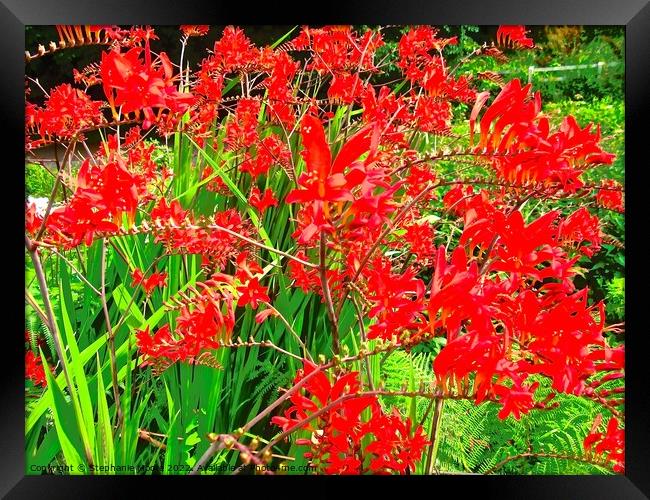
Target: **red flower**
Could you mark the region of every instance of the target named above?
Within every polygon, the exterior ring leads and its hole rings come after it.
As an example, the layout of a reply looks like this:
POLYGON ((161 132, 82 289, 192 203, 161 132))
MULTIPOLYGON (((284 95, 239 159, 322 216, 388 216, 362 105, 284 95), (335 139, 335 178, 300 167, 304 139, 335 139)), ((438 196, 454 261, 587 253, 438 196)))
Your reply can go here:
POLYGON ((262 215, 266 209, 272 206, 277 206, 278 201, 273 194, 273 191, 269 188, 266 189, 263 196, 260 198, 260 190, 255 186, 251 189, 251 193, 249 197, 249 202, 252 206, 256 208, 262 215))
POLYGON ((364 129, 351 138, 344 144, 333 163, 331 154, 321 122, 312 115, 307 115, 303 118, 301 130, 304 150, 303 155, 307 169, 298 179, 298 183, 301 187, 290 192, 286 199, 286 203, 307 203, 313 201, 352 201, 353 197, 346 187, 348 181, 342 172, 370 148, 369 128, 364 129))
POLYGON ((537 382, 528 387, 518 384, 512 387, 508 387, 498 384, 494 385, 494 393, 499 396, 499 402, 503 405, 497 416, 501 419, 506 419, 511 413, 516 420, 520 419, 521 414, 527 414, 534 406, 534 402, 533 398, 535 391, 539 385, 537 382))
MULTIPOLYGON (((524 185, 532 183, 542 183, 547 187, 553 184, 568 192, 573 192, 585 184, 579 179, 584 169, 597 164, 612 164, 615 155, 604 152, 599 145, 600 131, 591 132, 592 124, 581 128, 572 116, 565 117, 557 132, 551 134, 549 120, 541 114, 541 94, 528 95, 532 84, 523 85, 516 79, 506 84, 480 120, 480 139, 475 149, 476 153, 487 155, 499 177, 509 182, 524 185)), ((474 131, 476 119, 488 97, 486 92, 478 96, 470 118, 470 142, 474 144, 474 131)))
POLYGON ((144 357, 143 365, 147 365, 163 358, 171 362, 184 361, 191 363, 199 362, 199 357, 204 351, 217 349, 221 346, 221 342, 228 340, 235 324, 235 316, 232 296, 225 292, 220 293, 218 284, 222 282, 218 276, 210 280, 195 284, 200 290, 191 297, 187 297, 181 305, 173 334, 168 324, 160 328, 152 337, 149 332, 149 328, 136 332, 137 344, 144 357))
POLYGON ((600 244, 602 240, 602 234, 600 228, 600 222, 598 217, 594 215, 592 216, 587 209, 583 207, 574 212, 561 222, 558 227, 558 239, 564 244, 571 244, 576 246, 580 246, 580 250, 586 255, 590 257, 600 249, 600 244), (585 242, 589 242, 589 247, 581 244, 585 242))
POLYGON ((410 419, 403 419, 397 410, 393 409, 393 413, 387 415, 377 411, 367 424, 366 430, 374 435, 375 441, 366 446, 365 451, 374 455, 369 464, 369 470, 376 474, 395 472, 402 474, 415 472, 416 463, 420 460, 425 449, 430 444, 421 425, 412 431, 412 424, 410 419))
POLYGON ((229 150, 234 150, 245 147, 249 147, 257 141, 258 137, 257 129, 258 117, 261 103, 258 99, 250 98, 243 98, 238 101, 236 111, 234 116, 228 123, 226 130, 226 137, 224 141, 229 150))
POLYGON ((183 113, 194 101, 192 94, 179 92, 174 84, 172 65, 165 53, 161 52, 156 59, 152 61, 148 39, 144 48, 134 47, 124 54, 118 49, 103 53, 100 69, 104 90, 114 115, 117 116, 116 107, 121 107, 122 112, 126 113, 143 111, 145 119, 142 128, 147 129, 152 125, 156 118, 152 108, 167 109, 174 113, 183 113), (144 50, 144 62, 139 58, 144 50))
POLYGON ((166 285, 167 273, 163 272, 157 273, 152 273, 149 277, 145 279, 143 272, 137 268, 132 271, 132 286, 135 287, 141 284, 147 296, 151 294, 154 288, 159 287, 165 287, 166 285))
POLYGON ((299 424, 314 413, 331 404, 330 409, 301 428, 312 431, 312 438, 296 440, 297 445, 309 445, 310 451, 304 455, 326 474, 359 474, 366 472, 382 474, 394 472, 403 474, 415 470, 415 462, 419 460, 428 442, 421 426, 412 431, 411 420, 402 418, 395 408, 391 414, 384 414, 376 396, 362 394, 358 372, 338 374, 333 384, 323 372, 314 373, 317 367, 304 359, 302 368, 296 375, 294 385, 309 376, 302 389, 290 397, 292 405, 282 416, 273 417, 272 422, 286 430, 299 424), (369 417, 362 416, 367 408, 371 411, 369 417))
POLYGON ((431 132, 443 132, 449 130, 452 116, 451 107, 449 101, 442 101, 429 97, 421 97, 418 101, 414 114, 414 119, 417 125, 422 131, 431 132))
POLYGON ((25 359, 25 377, 30 380, 36 385, 44 387, 47 385, 45 371, 40 357, 35 355, 31 350, 26 352, 25 359))
POLYGON ((250 304, 253 309, 257 308, 259 303, 262 302, 266 303, 270 302, 266 287, 262 286, 257 278, 251 278, 244 284, 238 287, 237 290, 240 294, 237 305, 243 307, 250 304))
POLYGON ((364 85, 357 73, 349 74, 345 73, 335 74, 328 90, 328 98, 333 101, 338 101, 344 104, 352 104, 356 98, 361 95, 364 89, 364 85))
POLYGON ((285 143, 282 142, 277 135, 271 134, 263 139, 257 146, 257 151, 255 157, 247 153, 245 159, 240 166, 241 172, 248 172, 252 177, 256 178, 262 174, 266 174, 271 166, 276 164, 286 168, 291 163, 291 154, 285 143))
POLYGON ((62 84, 51 90, 48 98, 45 103, 45 107, 41 109, 31 105, 26 114, 29 120, 28 125, 43 137, 49 137, 55 136, 68 138, 104 121, 101 112, 102 101, 94 101, 84 92, 74 88, 69 84, 62 84))
POLYGON ((517 48, 534 48, 534 41, 525 35, 528 33, 523 25, 502 25, 498 27, 496 38, 499 45, 507 46, 511 45, 517 48))
POLYGON ((227 73, 239 70, 245 70, 257 62, 260 54, 259 52, 241 29, 231 26, 227 26, 223 32, 222 38, 215 43, 214 48, 214 55, 211 64, 222 73, 227 73))
POLYGON ((186 37, 197 36, 204 36, 208 33, 210 26, 208 25, 180 25, 180 29, 186 37))
POLYGON ((415 272, 411 269, 407 269, 402 275, 392 272, 390 263, 378 258, 374 261, 372 269, 367 272, 367 285, 368 291, 367 298, 373 306, 368 313, 369 318, 377 318, 377 322, 372 325, 368 332, 368 339, 379 338, 390 340, 394 335, 399 337, 404 331, 418 328, 420 315, 424 308, 423 300, 425 289, 424 283, 415 277, 415 272))
POLYGON ((607 180, 603 180, 601 184, 601 188, 597 190, 596 201, 602 207, 617 211, 622 213, 624 211, 623 188, 619 182, 609 179, 607 180))
POLYGON ((624 429, 619 429, 619 423, 615 417, 610 417, 605 434, 595 431, 602 421, 602 417, 600 414, 594 423, 594 430, 585 438, 583 446, 586 452, 588 453, 603 457, 603 459, 611 464, 615 472, 623 473, 625 469, 625 433, 624 429))
POLYGON ((237 305, 243 307, 250 304, 253 309, 257 309, 260 302, 269 303, 270 300, 267 294, 267 288, 261 285, 257 276, 263 273, 262 269, 255 261, 248 261, 248 252, 242 252, 237 259, 237 271, 234 277, 239 280, 241 284, 237 288, 238 293, 240 294, 237 305))
POLYGON ((315 70, 319 72, 336 74, 343 71, 353 71, 357 72, 374 70, 373 58, 376 51, 383 43, 380 33, 370 30, 366 31, 362 36, 358 36, 349 26, 326 26, 318 29, 305 27, 297 38, 291 41, 296 49, 310 49, 313 55, 308 66, 308 70, 315 70))

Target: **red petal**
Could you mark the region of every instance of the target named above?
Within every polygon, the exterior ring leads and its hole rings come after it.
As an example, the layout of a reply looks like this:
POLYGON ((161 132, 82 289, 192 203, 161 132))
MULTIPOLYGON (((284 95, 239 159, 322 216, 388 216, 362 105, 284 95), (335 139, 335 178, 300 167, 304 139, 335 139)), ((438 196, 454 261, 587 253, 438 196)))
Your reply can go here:
POLYGON ((320 179, 325 179, 330 171, 331 163, 331 155, 322 124, 318 119, 311 115, 306 115, 302 121, 302 138, 304 150, 303 154, 309 171, 316 171, 320 179))
POLYGON ((361 156, 361 155, 369 150, 371 141, 371 127, 366 127, 350 138, 343 146, 339 152, 332 166, 332 173, 341 173, 344 169, 361 156))

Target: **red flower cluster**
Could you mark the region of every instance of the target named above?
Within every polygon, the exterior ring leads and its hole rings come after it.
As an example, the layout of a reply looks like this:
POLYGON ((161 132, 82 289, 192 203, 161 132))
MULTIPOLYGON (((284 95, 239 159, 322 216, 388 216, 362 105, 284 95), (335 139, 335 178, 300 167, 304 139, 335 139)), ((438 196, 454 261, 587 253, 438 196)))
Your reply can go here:
POLYGON ((451 116, 450 101, 470 102, 474 100, 476 93, 470 86, 467 77, 462 76, 457 79, 450 75, 442 54, 443 49, 448 45, 454 45, 458 43, 456 37, 448 38, 438 38, 436 29, 429 26, 421 26, 412 29, 402 37, 398 45, 399 60, 398 65, 403 71, 406 77, 415 84, 419 84, 428 94, 416 115, 422 122, 427 123, 426 116, 438 116, 436 122, 447 126, 422 128, 427 131, 446 130, 451 116))
POLYGON ((291 155, 285 143, 282 142, 277 135, 271 134, 260 141, 256 146, 256 152, 254 155, 248 152, 245 154, 244 159, 240 167, 240 171, 249 173, 254 179, 267 173, 272 165, 278 165, 286 169, 291 163, 291 155))
POLYGON ((233 294, 223 285, 225 277, 221 275, 215 275, 212 279, 196 284, 200 289, 190 298, 180 303, 178 316, 176 320, 176 327, 173 333, 169 324, 165 325, 157 330, 153 336, 150 335, 149 327, 136 333, 137 345, 144 358, 143 365, 151 364, 163 358, 171 362, 183 361, 188 362, 198 362, 201 353, 219 348, 221 344, 229 339, 235 323, 233 294))
POLYGON ((422 326, 420 319, 424 308, 423 300, 425 291, 425 286, 422 280, 415 278, 415 273, 412 269, 408 269, 402 274, 393 273, 391 263, 377 257, 372 266, 365 274, 367 291, 366 298, 374 306, 368 311, 368 316, 377 319, 370 327, 368 334, 369 339, 380 338, 391 340, 391 336, 397 336, 401 333, 416 330, 422 326))
POLYGON ((243 98, 238 101, 236 111, 234 116, 227 126, 225 142, 228 150, 236 150, 245 147, 251 147, 258 139, 257 126, 260 107, 260 100, 249 98, 243 98))
MULTIPOLYGON (((89 128, 113 127, 101 113, 110 107, 114 121, 121 121, 94 157, 83 162, 73 180, 62 169, 61 180, 75 190, 46 216, 33 204, 26 207, 26 231, 45 244, 69 249, 100 237, 148 233, 166 254, 201 255, 204 277, 168 298, 169 323, 158 328, 153 324, 135 333, 144 364, 198 363, 229 343, 241 307, 256 310, 256 323, 282 313, 272 305, 281 280, 269 279, 267 271, 282 273, 285 265, 295 286, 320 295, 326 304, 335 355, 350 347, 348 320, 358 312, 362 338, 408 349, 439 336, 445 344, 433 362, 438 396, 499 404, 498 418, 520 418, 535 408, 547 407, 557 393, 588 397, 614 411, 624 401, 604 383, 624 376, 623 347, 611 348, 605 336, 605 305, 589 301, 589 291, 573 282, 585 257, 593 257, 606 239, 599 218, 588 211, 588 202, 576 210, 561 202, 551 210, 538 201, 590 195, 583 173, 597 165, 613 163, 614 156, 602 150, 600 129, 567 116, 556 128, 542 112, 541 96, 516 79, 506 84, 492 101, 488 92, 476 93, 471 75, 449 70, 444 51, 458 40, 440 37, 436 29, 423 25, 407 30, 398 43, 396 61, 407 87, 398 92, 372 84, 377 50, 384 43, 378 30, 355 33, 349 26, 304 27, 298 36, 276 48, 255 46, 242 30, 229 25, 196 72, 183 73, 181 88, 166 53, 153 53, 149 43, 156 38, 150 28, 119 29, 93 28, 86 35, 95 38, 103 31, 111 44, 98 65, 76 73, 75 81, 103 85, 109 106, 66 84, 53 89, 42 108, 27 103, 26 132, 28 148, 52 140, 75 144, 89 128), (160 136, 176 131, 192 151, 174 150, 190 160, 196 143, 217 162, 207 167, 201 154, 179 175, 155 156, 155 148, 141 131, 155 126, 160 136), (260 245, 257 233, 279 213, 288 214, 296 248, 260 245), (448 140, 456 103, 475 103, 469 115, 469 148, 448 149, 463 141, 448 140), (459 179, 451 168, 456 161, 484 165, 490 179, 459 179), (248 195, 249 214, 237 209, 229 185, 248 195), (267 264, 274 251, 286 257, 281 266, 267 264), (259 262, 253 258, 252 246, 261 246, 259 262), (422 147, 429 134, 442 136, 422 147), (551 394, 541 398, 541 386, 551 394)), ((293 383, 305 385, 290 394, 291 407, 272 421, 283 428, 312 433, 298 443, 310 447, 307 455, 321 472, 342 474, 414 472, 428 443, 421 427, 382 406, 376 391, 364 392, 358 372, 345 372, 342 364, 330 373, 305 360, 293 383)), ((612 418, 605 433, 598 432, 599 420, 583 445, 587 453, 623 471, 623 432, 612 418)), ((623 187, 607 179, 590 194, 599 207, 623 212, 623 187)), ((501 26, 496 37, 500 44, 524 49, 534 45, 523 26, 501 26)), ((132 286, 142 286, 147 297, 167 282, 167 273, 132 270, 132 286)), ((26 376, 44 386, 44 368, 30 351, 26 357, 26 376)), ((207 34, 207 26, 183 25, 182 41, 207 34)), ((59 31, 68 40, 88 40, 68 26, 59 31)), ((495 46, 478 51, 484 56, 502 56, 495 46)))
MULTIPOLYGON (((615 155, 604 152, 599 145, 601 137, 599 128, 592 134, 591 124, 581 129, 573 117, 566 117, 557 132, 551 134, 548 119, 541 114, 541 98, 539 92, 530 97, 531 83, 524 86, 516 78, 506 85, 480 119, 480 138, 475 151, 488 156, 500 179, 519 185, 534 183, 557 186, 569 192, 573 192, 585 184, 579 179, 585 169, 596 164, 612 164, 615 155)), ((476 119, 488 96, 485 92, 478 97, 470 118, 470 134, 472 143, 476 119)))
MULTIPOLYGON (((169 324, 159 328, 152 337, 148 328, 137 332, 138 347, 145 357, 144 364, 150 364, 163 358, 172 363, 177 361, 198 362, 202 352, 216 349, 228 341, 235 325, 235 304, 241 307, 249 305, 255 310, 260 303, 270 303, 266 288, 260 285, 259 279, 263 271, 257 263, 249 260, 247 252, 242 252, 237 256, 236 266, 237 270, 234 276, 218 273, 213 274, 212 278, 203 282, 199 282, 192 288, 193 296, 186 296, 182 301, 174 300, 179 313, 175 321, 175 329, 173 333, 169 324)), ((166 277, 166 273, 155 273, 142 282, 141 271, 137 270, 134 273, 134 284, 140 279, 144 287, 162 286, 166 277)))
POLYGON ((596 201, 600 206, 619 212, 624 212, 623 188, 617 181, 609 179, 602 181, 602 185, 600 189, 597 190, 596 201))
POLYGON ((612 416, 608 422, 605 434, 596 431, 602 421, 602 414, 596 418, 592 432, 584 439, 583 445, 586 452, 597 457, 601 457, 612 465, 614 472, 624 473, 625 469, 625 433, 624 429, 619 428, 619 422, 612 416))
POLYGON ((36 385, 46 387, 47 383, 46 379, 45 370, 43 366, 41 358, 37 356, 30 350, 27 350, 25 357, 25 377, 30 380, 36 385))
POLYGON ((188 37, 197 36, 205 36, 209 31, 210 25, 180 25, 180 29, 184 35, 184 36, 188 37))
POLYGON ((333 384, 323 372, 311 362, 303 360, 303 369, 299 370, 294 381, 294 385, 309 377, 299 392, 292 393, 290 400, 293 405, 281 416, 273 417, 272 422, 285 430, 297 426, 312 433, 311 439, 298 439, 297 444, 310 446, 310 451, 304 455, 326 474, 359 474, 370 472, 376 474, 395 473, 406 474, 415 470, 415 463, 420 459, 425 448, 429 444, 420 425, 414 430, 409 419, 403 419, 395 408, 391 414, 385 414, 376 396, 363 394, 357 372, 351 372, 337 377, 333 384), (317 412, 321 412, 317 418, 304 422, 317 412), (366 410, 370 410, 370 417, 364 417, 366 410))
POLYGON ((240 28, 236 28, 231 25, 225 28, 221 39, 216 42, 214 46, 214 54, 204 66, 209 64, 210 68, 224 74, 237 71, 242 71, 246 72, 252 70, 259 61, 260 51, 252 43, 240 28))
POLYGON ((516 48, 534 48, 534 41, 526 36, 527 32, 524 25, 500 25, 496 35, 497 43, 504 46, 512 46, 516 48))
POLYGON ((267 288, 260 284, 259 279, 263 272, 262 268, 255 262, 248 262, 248 253, 242 252, 237 259, 237 271, 234 278, 241 283, 237 288, 239 295, 237 305, 243 307, 250 304, 253 309, 257 309, 260 302, 269 303, 270 299, 267 293, 267 288))
MULTIPOLYGON (((168 253, 182 253, 203 255, 204 264, 209 264, 218 270, 222 269, 231 258, 235 258, 245 246, 242 240, 217 229, 210 229, 195 225, 194 217, 187 210, 183 210, 176 199, 168 205, 165 198, 161 198, 151 212, 151 217, 154 227, 155 241, 163 244, 168 253)), ((253 233, 249 222, 243 220, 241 214, 233 208, 214 214, 213 219, 215 224, 244 236, 249 236, 253 233)))
POLYGON ((146 279, 142 270, 136 268, 131 272, 132 280, 132 286, 135 287, 141 285, 145 291, 146 295, 150 295, 155 287, 166 287, 167 273, 163 272, 153 273, 146 279))
MULTIPOLYGON (((46 241, 68 248, 72 248, 83 242, 89 246, 95 238, 116 233, 122 224, 122 218, 124 214, 129 222, 133 223, 140 198, 137 186, 144 182, 140 176, 131 172, 122 157, 112 156, 108 162, 102 165, 95 165, 86 159, 81 166, 77 175, 77 186, 73 196, 65 205, 52 211, 46 221, 46 241)), ((34 229, 41 226, 28 214, 28 226, 34 229)))
POLYGON ((580 395, 593 394, 593 388, 588 381, 602 370, 623 371, 623 360, 620 356, 615 363, 600 364, 609 349, 603 335, 604 323, 604 307, 602 303, 589 307, 587 303, 587 290, 573 291, 570 268, 576 259, 568 259, 556 240, 579 242, 594 235, 571 229, 582 214, 580 210, 560 223, 557 230, 550 224, 558 215, 552 212, 525 226, 518 211, 500 221, 497 211, 491 215, 493 224, 484 219, 468 226, 460 241, 471 239, 472 244, 491 251, 486 267, 481 270, 476 262, 468 266, 465 251, 460 247, 454 251, 450 267, 446 262, 443 249, 439 250, 428 309, 432 329, 437 335, 439 327, 446 333, 448 342, 434 361, 434 369, 444 390, 475 395, 478 403, 486 398, 495 398, 503 404, 502 419, 512 412, 516 417, 532 408, 535 385, 526 386, 526 381, 535 374, 543 374, 552 381, 552 387, 558 392, 580 395), (522 399, 516 403, 511 399, 518 393, 522 399), (533 289, 528 280, 542 284, 533 289), (501 278, 492 272, 508 273, 501 278))
POLYGON ((118 47, 102 55, 100 70, 104 91, 114 116, 117 117, 117 107, 124 113, 136 112, 136 116, 142 111, 144 115, 143 128, 148 129, 157 119, 161 118, 161 111, 168 110, 174 114, 183 113, 194 101, 192 94, 179 92, 174 83, 172 66, 166 54, 162 51, 153 61, 148 38, 144 48, 134 47, 123 54, 118 47), (158 116, 154 115, 153 108, 157 108, 159 112, 158 116), (144 60, 140 57, 144 54, 144 60))
MULTIPOLYGON (((304 149, 302 153, 307 170, 300 175, 297 182, 300 187, 291 191, 284 200, 288 203, 299 203, 304 204, 298 217, 304 221, 299 225, 303 227, 298 231, 300 243, 308 243, 318 231, 332 230, 331 221, 330 202, 356 201, 350 190, 368 180, 364 162, 357 161, 360 156, 369 151, 371 144, 371 129, 364 128, 348 140, 342 147, 334 161, 320 120, 311 115, 307 115, 302 119, 301 130, 304 149)), ((366 197, 370 194, 367 190, 366 197)))
POLYGON ((249 203, 261 213, 259 214, 263 214, 266 209, 270 207, 278 205, 278 201, 275 197, 272 190, 268 187, 262 196, 258 187, 253 186, 249 198, 249 203))
POLYGON ((74 88, 69 84, 63 84, 51 90, 43 108, 27 103, 26 108, 26 121, 27 137, 36 134, 40 139, 29 138, 25 147, 31 150, 56 137, 67 139, 80 135, 83 130, 97 125, 103 121, 101 110, 103 103, 99 101, 93 101, 85 92, 74 88))
POLYGON ((328 91, 328 96, 331 100, 349 104, 359 99, 366 87, 359 75, 363 72, 373 72, 377 70, 373 61, 376 50, 384 44, 380 33, 369 30, 360 36, 349 26, 326 26, 318 29, 304 27, 299 36, 290 42, 293 49, 300 50, 309 50, 311 58, 306 69, 333 76, 328 91))

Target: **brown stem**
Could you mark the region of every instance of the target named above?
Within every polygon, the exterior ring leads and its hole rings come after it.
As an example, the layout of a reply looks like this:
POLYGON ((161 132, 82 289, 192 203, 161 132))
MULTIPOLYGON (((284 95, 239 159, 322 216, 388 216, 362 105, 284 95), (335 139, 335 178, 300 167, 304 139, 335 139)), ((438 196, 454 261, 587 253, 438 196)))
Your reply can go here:
POLYGON ((138 429, 138 434, 139 438, 144 440, 150 443, 154 446, 165 451, 167 447, 164 443, 154 438, 148 431, 142 429, 138 429))
POLYGON ((426 464, 425 469, 425 474, 431 474, 434 467, 439 443, 439 437, 438 433, 440 425, 444 400, 444 399, 438 397, 435 401, 435 405, 431 428, 431 435, 426 464))
POLYGON ((25 296, 26 300, 34 310, 41 319, 45 325, 47 325, 51 332, 52 329, 48 319, 44 312, 43 312, 34 299, 27 288, 25 288, 25 296))
POLYGON ((51 194, 48 200, 48 204, 40 227, 38 232, 35 237, 35 240, 39 241, 44 232, 46 227, 46 223, 52 209, 54 201, 58 187, 61 182, 61 178, 64 171, 63 167, 65 164, 71 152, 72 152, 75 141, 73 141, 68 147, 65 153, 62 161, 62 165, 58 167, 59 169, 52 190, 51 194))
POLYGON ((319 269, 319 274, 324 297, 327 307, 329 319, 332 327, 333 349, 334 354, 338 355, 340 351, 339 331, 337 313, 335 312, 329 284, 327 278, 326 249, 326 236, 324 231, 322 231, 320 236, 319 269))

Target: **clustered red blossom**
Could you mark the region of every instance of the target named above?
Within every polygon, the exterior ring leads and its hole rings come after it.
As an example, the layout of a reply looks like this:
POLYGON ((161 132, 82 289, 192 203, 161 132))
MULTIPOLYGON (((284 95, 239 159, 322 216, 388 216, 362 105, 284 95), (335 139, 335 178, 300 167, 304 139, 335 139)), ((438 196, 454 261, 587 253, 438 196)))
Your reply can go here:
POLYGON ((181 361, 196 362, 200 354, 206 350, 219 348, 222 342, 228 339, 234 326, 235 320, 232 294, 222 290, 212 290, 210 286, 215 286, 217 280, 213 279, 197 285, 202 289, 190 299, 180 305, 179 314, 176 320, 176 328, 173 333, 169 324, 162 326, 151 337, 149 327, 136 333, 138 348, 144 357, 143 365, 152 364, 163 359, 173 362, 181 361))
POLYGON ((199 36, 205 36, 209 31, 210 25, 181 25, 180 28, 182 32, 186 37, 199 36))
POLYGON ((43 108, 27 102, 26 109, 26 129, 38 138, 27 137, 26 145, 27 149, 33 149, 42 145, 54 137, 67 139, 81 134, 84 129, 88 129, 103 122, 101 111, 103 105, 102 101, 94 101, 84 92, 78 89, 74 89, 70 84, 62 84, 51 90, 43 108))
POLYGON ((596 196, 596 202, 601 206, 619 212, 624 212, 624 202, 622 190, 621 191, 622 186, 615 180, 608 179, 602 181, 601 189, 598 190, 596 196))
POLYGON ((376 395, 364 395, 361 391, 361 385, 358 371, 338 375, 332 383, 324 373, 316 372, 317 366, 305 360, 302 369, 298 371, 294 380, 295 385, 310 376, 301 389, 290 396, 292 406, 281 416, 273 417, 272 422, 286 430, 295 426, 312 434, 310 439, 298 439, 295 443, 311 446, 311 451, 304 455, 325 474, 361 474, 369 471, 375 474, 397 473, 406 474, 415 470, 415 463, 419 461, 425 448, 429 443, 421 426, 414 428, 410 420, 402 417, 397 410, 385 414, 376 395), (330 408, 321 415, 302 425, 305 420, 325 408, 330 408), (374 438, 369 444, 365 444, 371 434, 374 438))
POLYGON ((35 355, 31 350, 26 352, 25 359, 25 377, 30 380, 36 385, 46 387, 47 383, 45 370, 40 357, 35 355))
POLYGON ((120 48, 116 48, 107 53, 103 53, 100 68, 100 72, 103 88, 114 116, 118 116, 116 108, 120 108, 120 112, 127 113, 135 112, 137 117, 141 111, 144 115, 143 128, 148 129, 155 121, 160 119, 163 111, 168 110, 174 115, 182 114, 193 103, 194 98, 191 94, 178 91, 174 82, 172 65, 167 55, 162 51, 153 61, 148 38, 144 47, 133 47, 123 54, 120 48), (158 116, 154 114, 153 107, 158 109, 158 116))
POLYGON ((602 421, 602 415, 599 415, 594 423, 594 428, 590 434, 585 438, 583 446, 587 452, 596 456, 607 462, 612 463, 614 472, 624 473, 625 467, 625 434, 624 429, 620 428, 619 423, 616 418, 611 417, 607 425, 605 434, 596 431, 602 421))
MULTIPOLYGON (((181 253, 202 255, 204 265, 208 265, 220 271, 227 264, 228 260, 235 257, 245 248, 245 244, 239 239, 218 229, 205 228, 199 225, 193 225, 197 221, 188 210, 182 209, 178 201, 174 200, 168 205, 165 198, 160 198, 150 213, 154 226, 155 242, 163 244, 168 254, 181 253)), ((243 219, 241 214, 236 209, 229 209, 215 213, 212 218, 214 224, 244 236, 252 236, 252 231, 249 221, 243 219)))
POLYGON ((531 48, 535 47, 533 39, 527 37, 527 31, 524 26, 518 25, 503 25, 498 28, 496 36, 497 43, 501 45, 510 45, 516 48, 531 48))
MULTIPOLYGON (((144 365, 162 361, 173 362, 181 361, 198 363, 201 354, 218 348, 229 341, 235 325, 235 306, 242 307, 249 306, 256 310, 260 303, 270 303, 266 288, 260 284, 259 279, 264 272, 257 263, 248 258, 248 253, 244 251, 237 255, 237 271, 234 276, 218 272, 214 273, 210 279, 196 284, 192 289, 193 295, 177 303, 176 308, 179 314, 176 319, 176 330, 172 331, 169 324, 162 326, 152 336, 148 326, 136 334, 138 347, 144 357, 144 365)), ((143 282, 139 270, 135 270, 133 286, 141 283, 145 286, 164 286, 165 275, 153 274, 143 282)))
MULTIPOLYGON (((112 155, 104 165, 95 165, 88 159, 83 162, 76 177, 76 190, 66 204, 51 211, 45 222, 46 242, 60 245, 66 248, 72 248, 83 242, 89 247, 96 237, 118 233, 124 215, 131 223, 135 220, 135 214, 139 201, 138 185, 142 185, 138 175, 130 170, 123 158, 112 155)), ((27 229, 30 234, 37 233, 44 220, 34 212, 33 207, 28 207, 27 229)))
POLYGON ((156 287, 166 287, 167 273, 163 272, 153 273, 148 277, 146 277, 141 269, 136 268, 131 272, 132 280, 132 286, 135 287, 141 285, 147 296, 150 295, 156 287))
MULTIPOLYGON (((525 216, 522 207, 529 198, 565 197, 593 190, 582 177, 589 168, 615 160, 600 147, 600 130, 568 116, 555 129, 542 112, 541 95, 515 79, 502 86, 495 98, 474 88, 472 77, 449 70, 443 51, 458 40, 439 37, 437 29, 420 25, 407 31, 397 45, 397 64, 408 84, 403 92, 373 85, 370 77, 379 70, 374 54, 383 43, 380 30, 357 34, 350 26, 306 27, 292 40, 275 49, 256 47, 240 28, 228 26, 181 91, 168 56, 151 52, 152 29, 146 28, 109 32, 115 43, 103 53, 99 68, 78 74, 79 81, 102 85, 107 101, 93 101, 85 92, 64 84, 52 90, 43 108, 26 103, 27 146, 36 147, 52 139, 81 142, 85 130, 108 123, 101 110, 110 108, 113 120, 138 122, 122 137, 111 134, 95 158, 84 161, 74 179, 65 179, 73 194, 43 217, 32 204, 26 208, 26 231, 41 243, 69 249, 100 238, 149 231, 166 254, 200 254, 205 275, 174 303, 175 320, 150 332, 149 325, 135 334, 144 364, 200 361, 202 355, 227 346, 236 325, 236 307, 258 310, 256 321, 278 314, 271 306, 273 293, 263 282, 266 273, 251 251, 250 240, 257 237, 252 219, 234 207, 215 212, 208 220, 195 214, 185 199, 165 196, 172 171, 152 161, 153 145, 145 145, 141 129, 155 127, 162 136, 181 129, 201 148, 214 147, 236 161, 238 182, 259 219, 275 207, 290 207, 295 247, 285 265, 294 286, 319 295, 335 309, 354 294, 369 321, 366 336, 408 348, 441 336, 446 342, 433 364, 439 395, 499 404, 499 418, 520 417, 535 408, 550 407, 557 393, 593 398, 613 410, 624 402, 602 384, 624 375, 624 347, 612 348, 606 339, 604 303, 589 303, 587 288, 576 289, 579 259, 598 253, 604 236, 599 218, 584 206, 565 215, 559 210, 525 216), (496 186, 480 188, 458 180, 449 181, 436 162, 411 149, 412 133, 449 134, 455 103, 471 103, 469 148, 463 152, 493 172, 496 186), (327 132, 333 105, 353 106, 362 113, 341 138, 327 132), (299 81, 313 73, 326 85, 326 108, 302 92, 299 81), (427 215, 435 207, 460 230, 455 249, 427 215), (224 96, 224 84, 232 77, 240 78, 242 93, 235 100, 224 96), (277 174, 289 177, 291 190, 275 193, 269 180, 277 174), (540 376, 550 381, 551 394, 540 400, 540 376), (319 261, 325 252, 329 268, 319 261)), ((312 377, 290 397, 291 407, 272 421, 283 428, 310 431, 308 458, 325 473, 411 473, 428 443, 421 427, 382 406, 376 394, 365 394, 358 372, 339 371, 329 376, 306 359, 293 384, 312 377)), ((604 435, 595 429, 585 440, 584 448, 623 470, 623 431, 613 416, 604 435)), ((226 160, 219 158, 195 173, 202 186, 222 199, 230 195, 226 160)), ((623 186, 608 179, 596 188, 595 201, 600 207, 623 212, 623 186)), ((146 296, 166 286, 167 273, 133 269, 131 286, 142 287, 146 296)), ((521 49, 535 46, 523 26, 501 26, 496 42, 521 49)), ((28 351, 26 376, 44 386, 43 366, 28 351)), ((207 33, 208 26, 182 25, 183 41, 207 33)), ((502 54, 493 46, 482 54, 502 54)))

